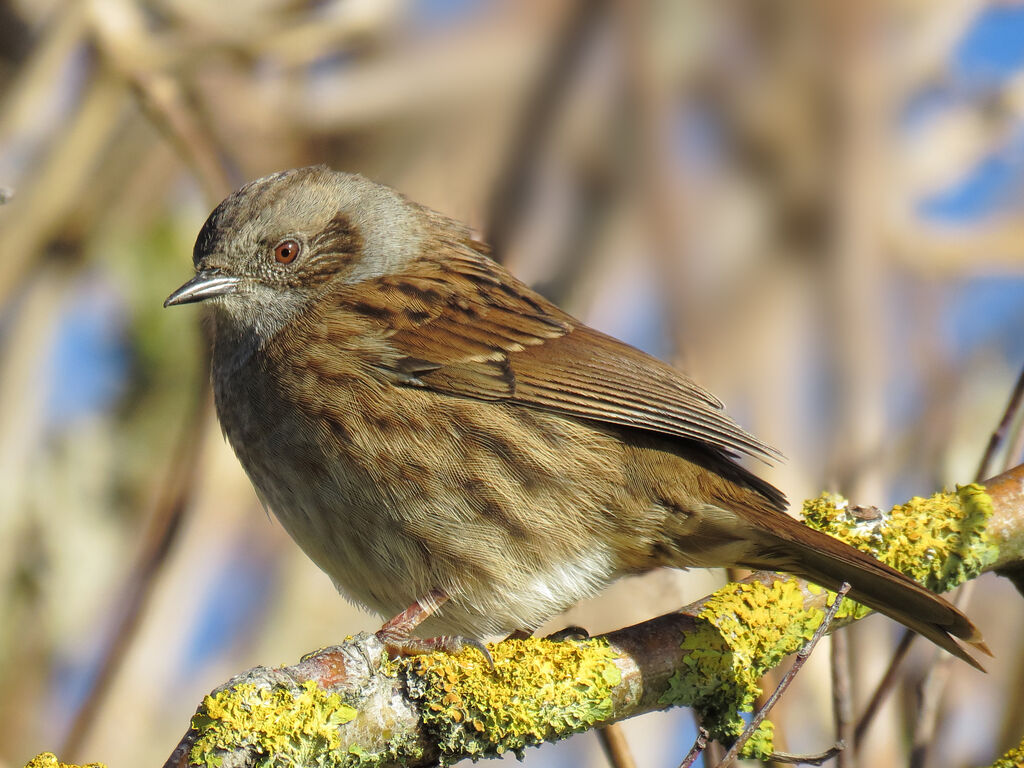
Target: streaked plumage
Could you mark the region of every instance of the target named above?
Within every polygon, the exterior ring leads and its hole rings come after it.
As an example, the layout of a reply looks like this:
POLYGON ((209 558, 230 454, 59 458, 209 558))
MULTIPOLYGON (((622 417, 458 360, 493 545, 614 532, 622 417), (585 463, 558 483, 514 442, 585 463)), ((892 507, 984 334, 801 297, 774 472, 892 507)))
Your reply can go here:
POLYGON ((207 298, 213 307, 215 396, 224 431, 259 494, 297 542, 349 598, 391 617, 434 589, 449 596, 429 628, 473 637, 534 627, 622 575, 664 566, 739 566, 789 571, 831 588, 851 582, 851 596, 904 623, 962 658, 971 659, 952 638, 980 645, 980 635, 960 611, 881 563, 786 516, 783 494, 735 462, 743 454, 770 459, 776 453, 726 417, 719 400, 664 363, 582 324, 511 276, 460 225, 364 179, 316 166, 266 177, 233 194, 212 213, 197 242, 194 257, 199 276, 170 298, 171 303, 207 298), (292 264, 275 263, 274 247, 291 238, 302 250, 292 264))

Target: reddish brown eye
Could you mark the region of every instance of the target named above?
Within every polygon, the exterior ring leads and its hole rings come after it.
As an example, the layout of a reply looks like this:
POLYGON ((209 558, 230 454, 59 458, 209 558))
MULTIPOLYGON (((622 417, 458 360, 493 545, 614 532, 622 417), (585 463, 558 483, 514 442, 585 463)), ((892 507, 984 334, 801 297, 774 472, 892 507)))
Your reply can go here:
POLYGON ((277 262, 285 264, 291 263, 297 256, 300 250, 300 244, 296 241, 292 239, 287 239, 282 241, 275 247, 274 252, 275 258, 277 262))

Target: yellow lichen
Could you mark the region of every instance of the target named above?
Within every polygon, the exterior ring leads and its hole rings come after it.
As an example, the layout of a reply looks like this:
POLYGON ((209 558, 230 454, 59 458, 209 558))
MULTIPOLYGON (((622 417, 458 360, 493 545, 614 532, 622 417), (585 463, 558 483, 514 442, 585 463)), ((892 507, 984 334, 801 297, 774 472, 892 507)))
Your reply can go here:
POLYGON ((103 763, 90 763, 84 766, 79 766, 75 764, 69 764, 60 762, 54 754, 49 752, 39 754, 27 763, 25 768, 107 768, 103 763))
POLYGON ((509 640, 491 647, 495 668, 491 669, 480 655, 472 650, 458 656, 438 654, 416 657, 406 662, 408 688, 412 697, 421 703, 422 720, 441 750, 442 761, 498 755, 510 751, 520 754, 525 747, 583 731, 611 715, 613 710, 612 691, 622 680, 613 652, 603 640, 553 642, 530 638, 525 640, 509 640))
MULTIPOLYGON (((805 608, 805 595, 795 580, 780 580, 769 584, 729 584, 706 601, 698 617, 697 630, 686 637, 682 647, 689 652, 681 669, 676 672, 660 702, 695 707, 713 736, 727 741, 736 737, 745 725, 738 712, 749 711, 760 690, 756 684, 762 674, 808 642, 822 618, 822 611, 805 608)), ((935 591, 945 591, 980 573, 997 558, 997 548, 984 531, 992 510, 992 502, 981 485, 971 484, 927 499, 915 498, 888 513, 869 520, 853 514, 843 498, 828 493, 803 505, 807 524, 871 553, 935 591)), ((745 755, 764 756, 772 749, 768 722, 745 747, 745 755)), ((836 616, 840 618, 858 618, 870 610, 847 599, 836 616)))
POLYGON ((1024 740, 1022 743, 1011 749, 992 764, 990 768, 1024 768, 1024 740))
MULTIPOLYGON (((760 582, 727 585, 713 594, 705 603, 697 618, 697 629, 685 637, 682 648, 688 652, 681 668, 670 678, 668 690, 660 698, 661 704, 691 706, 697 710, 704 725, 714 737, 727 742, 736 738, 746 726, 739 712, 750 711, 760 691, 758 680, 768 670, 778 665, 783 657, 797 651, 810 639, 823 617, 821 610, 804 608, 805 596, 796 580, 778 580, 766 585, 760 582)), ((762 757, 772 752, 772 724, 765 721, 744 748, 744 755, 762 757)))
POLYGON ((243 683, 207 697, 192 720, 192 727, 199 732, 190 752, 190 764, 214 768, 221 763, 220 750, 250 749, 257 757, 255 764, 261 766, 296 765, 332 768, 353 762, 339 752, 340 740, 337 727, 355 718, 357 711, 345 704, 337 694, 329 693, 312 681, 306 681, 296 693, 281 685, 268 688, 249 683, 243 683))
MULTIPOLYGON (((435 653, 384 666, 405 678, 411 698, 420 702, 423 724, 441 750, 441 761, 499 755, 590 728, 613 714, 613 691, 622 679, 612 651, 601 641, 555 643, 532 639, 507 641, 493 647, 495 671, 473 650, 457 657, 435 653)), ((806 595, 795 580, 777 580, 770 583, 730 584, 707 600, 697 618, 697 629, 685 637, 683 648, 688 654, 660 700, 662 704, 695 707, 714 737, 728 741, 738 736, 745 724, 739 713, 750 710, 760 690, 757 683, 762 674, 808 642, 823 617, 821 610, 805 608, 806 595)), ((984 531, 993 506, 983 487, 975 484, 925 499, 915 498, 888 513, 869 518, 851 513, 844 499, 825 494, 804 504, 807 524, 874 554, 934 591, 945 591, 976 575, 997 559, 997 548, 984 531)), ((357 714, 337 697, 308 682, 300 693, 245 684, 207 698, 192 724, 200 732, 191 753, 194 765, 219 766, 218 750, 247 746, 266 759, 256 761, 259 766, 300 765, 332 767, 375 762, 356 747, 341 753, 337 727, 357 714)), ((771 752, 772 725, 766 721, 744 749, 744 755, 765 756, 771 752)), ((847 600, 840 616, 858 615, 866 610, 847 600)), ((32 763, 29 768, 56 768, 56 763, 32 763)))
POLYGON ((871 554, 935 592, 945 592, 977 575, 997 559, 998 547, 986 533, 987 522, 992 513, 992 503, 983 486, 976 483, 958 487, 957 492, 942 492, 927 498, 916 497, 876 517, 866 519, 853 513, 844 498, 828 493, 804 503, 804 516, 807 524, 871 554))

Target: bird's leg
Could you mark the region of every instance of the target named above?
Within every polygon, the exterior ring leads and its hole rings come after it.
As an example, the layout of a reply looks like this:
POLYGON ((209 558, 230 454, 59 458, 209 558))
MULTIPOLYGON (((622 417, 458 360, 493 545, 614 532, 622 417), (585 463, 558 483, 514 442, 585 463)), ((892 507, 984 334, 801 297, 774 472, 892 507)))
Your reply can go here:
POLYGON ((376 632, 376 636, 384 645, 390 656, 397 657, 420 655, 438 651, 450 654, 457 654, 467 646, 475 648, 481 652, 493 670, 493 660, 485 645, 477 639, 451 635, 444 635, 428 638, 413 637, 412 632, 448 600, 448 595, 440 589, 432 589, 423 597, 415 601, 411 606, 388 621, 376 632))

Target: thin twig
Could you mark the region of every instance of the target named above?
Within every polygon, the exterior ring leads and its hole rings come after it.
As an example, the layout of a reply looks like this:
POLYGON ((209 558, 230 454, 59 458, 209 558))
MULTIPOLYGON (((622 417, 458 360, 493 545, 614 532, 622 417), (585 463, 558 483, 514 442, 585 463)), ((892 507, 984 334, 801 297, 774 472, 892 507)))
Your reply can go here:
MULTIPOLYGON (((946 686, 953 669, 946 654, 932 652, 934 656, 927 672, 917 687, 918 701, 917 715, 914 726, 912 748, 908 764, 909 768, 923 768, 927 763, 934 742, 946 686)), ((961 586, 954 603, 959 610, 965 610, 971 598, 976 582, 972 581, 961 586)))
POLYGON ((836 596, 821 622, 809 641, 797 653, 794 663, 765 703, 754 715, 747 727, 734 743, 719 764, 720 768, 731 765, 735 762, 741 749, 765 719, 768 713, 795 678, 818 642, 828 630, 838 611, 843 599, 850 589, 850 584, 844 582, 838 591, 836 596))
MULTIPOLYGON (((918 685, 919 706, 913 732, 913 743, 909 763, 910 768, 923 768, 927 763, 934 741, 947 684, 952 671, 952 666, 947 659, 936 653, 929 671, 918 685)), ((988 477, 998 449, 1005 441, 1007 432, 1012 428, 1024 406, 1024 368, 1022 368, 999 423, 993 432, 979 466, 975 480, 980 481, 988 477)), ((975 589, 975 582, 969 582, 961 587, 954 604, 965 611, 975 589)), ((1003 456, 1002 470, 1007 470, 1015 458, 1013 445, 1003 456)), ((1012 435, 1012 443, 1016 442, 1018 435, 1012 435)))
POLYGON ((145 607, 173 542, 176 538, 196 487, 195 481, 201 458, 202 433, 211 418, 211 400, 208 389, 208 373, 204 365, 198 376, 198 384, 191 409, 178 436, 174 456, 163 479, 135 564, 121 585, 119 597, 114 601, 117 613, 103 646, 96 673, 82 698, 60 750, 60 754, 75 757, 92 726, 115 677, 127 655, 127 650, 134 639, 145 607))
MULTIPOLYGON (((755 710, 762 707, 777 683, 779 675, 777 668, 766 672, 762 679, 762 689, 756 698, 753 706, 755 710)), ((777 749, 779 754, 788 754, 785 736, 786 734, 777 729, 773 735, 773 749, 777 749)), ((777 768, 781 763, 769 757, 763 761, 763 768, 777 768)), ((780 715, 780 711, 787 702, 780 702, 779 709, 775 710, 777 719, 786 719, 780 715)), ((719 755, 719 761, 724 754, 719 755)), ((738 579, 729 579, 733 581, 738 579)))
POLYGON ((821 753, 808 755, 793 754, 781 752, 773 752, 770 756, 771 760, 778 763, 816 765, 820 765, 837 756, 842 754, 846 747, 845 742, 839 742, 828 749, 821 753))
POLYGON ((708 745, 709 732, 703 727, 698 727, 697 737, 693 745, 681 763, 679 768, 690 768, 698 757, 708 745))
MULTIPOLYGON (((1013 423, 1024 401, 1024 366, 1022 368, 1001 419, 996 428, 991 435, 979 465, 976 475, 978 481, 991 475, 991 466, 998 451, 1013 423)), ((1009 463, 1013 461, 1012 451, 1004 468, 1008 468, 1009 463)))
POLYGON ((937 722, 942 700, 942 693, 952 668, 936 656, 926 674, 917 685, 917 714, 914 726, 912 746, 907 768, 923 768, 927 763, 935 737, 937 722))
POLYGON ((694 711, 694 718, 698 731, 698 735, 702 731, 708 733, 708 737, 704 739, 703 748, 703 765, 707 766, 716 765, 721 762, 725 753, 725 749, 722 743, 710 737, 710 734, 703 725, 700 713, 694 711))
POLYGON ((838 756, 837 768, 851 768, 856 765, 856 750, 853 735, 854 722, 848 633, 836 633, 831 636, 831 655, 830 659, 832 683, 833 712, 837 743, 854 744, 854 748, 842 751, 838 756))
POLYGON ((873 693, 854 731, 853 743, 855 750, 861 745, 877 713, 895 686, 902 668, 903 663, 915 639, 919 635, 909 630, 905 630, 886 671, 873 693))
MULTIPOLYGON (((1018 418, 1016 425, 1013 430, 1008 441, 1008 448, 1004 458, 1003 466, 1004 470, 1019 462, 1024 454, 1024 418, 1018 418)), ((1021 374, 1024 375, 1024 369, 1021 374)))
MULTIPOLYGON (((917 634, 909 630, 905 630, 884 675, 878 684, 854 731, 853 743, 855 750, 862 744, 873 719, 895 686, 899 673, 917 634)), ((1024 405, 1024 368, 1022 368, 1010 395, 1000 420, 991 435, 979 464, 975 477, 975 482, 980 482, 991 476, 993 460, 1024 405)), ((1012 445, 1004 456, 1003 471, 1009 468, 1017 458, 1021 448, 1012 445)), ((1024 420, 1019 420, 1018 429, 1024 435, 1024 420)), ((1014 444, 1021 435, 1016 434, 1011 437, 1014 444)))

